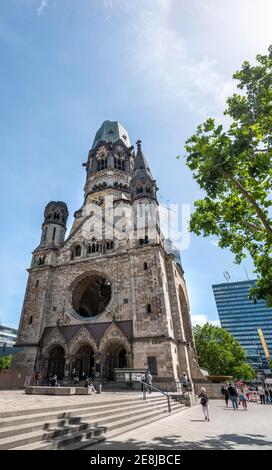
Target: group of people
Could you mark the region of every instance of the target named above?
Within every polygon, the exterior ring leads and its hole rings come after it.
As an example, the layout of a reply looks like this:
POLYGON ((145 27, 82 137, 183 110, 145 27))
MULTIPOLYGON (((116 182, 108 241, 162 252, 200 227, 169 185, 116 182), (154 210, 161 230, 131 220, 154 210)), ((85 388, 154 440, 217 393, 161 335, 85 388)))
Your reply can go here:
POLYGON ((261 386, 263 385, 256 386, 254 391, 254 387, 252 386, 247 387, 245 384, 240 383, 238 384, 234 384, 224 385, 221 390, 222 395, 224 395, 225 401, 227 406, 230 399, 234 410, 238 410, 238 405, 241 404, 244 410, 247 411, 247 404, 250 399, 251 392, 257 392, 259 396, 261 404, 272 404, 272 389, 267 385, 261 386))
POLYGON ((82 371, 81 375, 80 377, 78 373, 75 368, 72 373, 73 382, 75 386, 78 386, 81 378, 81 381, 84 381, 84 385, 85 387, 90 389, 91 391, 92 392, 97 393, 97 390, 96 390, 92 381, 92 376, 88 377, 85 371, 82 371))
POLYGON ((55 387, 59 386, 59 384, 57 374, 52 375, 54 376, 49 375, 48 378, 48 386, 52 386, 55 387))

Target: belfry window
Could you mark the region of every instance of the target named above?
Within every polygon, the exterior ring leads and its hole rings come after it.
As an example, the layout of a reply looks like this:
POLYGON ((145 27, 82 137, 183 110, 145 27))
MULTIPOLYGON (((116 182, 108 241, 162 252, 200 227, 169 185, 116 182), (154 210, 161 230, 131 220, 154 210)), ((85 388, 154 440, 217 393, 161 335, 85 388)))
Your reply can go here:
POLYGON ((107 158, 102 158, 98 160, 97 163, 97 170, 100 171, 101 171, 107 168, 107 158))
POLYGON ((125 171, 125 160, 121 158, 117 157, 114 157, 114 168, 119 169, 117 170, 125 171))

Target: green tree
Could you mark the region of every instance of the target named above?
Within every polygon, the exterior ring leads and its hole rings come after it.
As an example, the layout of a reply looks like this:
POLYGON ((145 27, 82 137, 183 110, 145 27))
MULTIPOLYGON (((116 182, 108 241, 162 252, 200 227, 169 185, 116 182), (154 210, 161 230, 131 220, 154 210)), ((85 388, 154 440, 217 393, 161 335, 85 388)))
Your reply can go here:
POLYGON ((210 375, 230 375, 237 379, 251 380, 256 376, 251 366, 247 365, 245 362, 245 353, 239 342, 235 340, 231 334, 222 328, 207 323, 203 326, 198 325, 193 328, 197 353, 200 366, 208 370, 210 375))
POLYGON ((234 94, 227 99, 227 108, 225 112, 231 124, 225 129, 221 124, 217 125, 212 117, 197 127, 196 132, 186 142, 186 163, 193 173, 194 178, 205 193, 203 199, 195 200, 195 210, 191 219, 190 228, 195 234, 207 236, 214 235, 219 238, 219 247, 231 249, 235 256, 235 262, 240 263, 249 253, 253 259, 258 279, 257 286, 251 293, 255 298, 265 298, 270 306, 272 303, 272 203, 271 199, 272 189, 272 46, 270 46, 267 55, 257 55, 255 66, 245 61, 241 69, 232 76, 238 81, 238 87, 243 92, 234 94))
POLYGON ((10 368, 11 364, 11 361, 12 357, 11 355, 7 356, 4 356, 0 357, 0 370, 1 368, 6 369, 10 368))

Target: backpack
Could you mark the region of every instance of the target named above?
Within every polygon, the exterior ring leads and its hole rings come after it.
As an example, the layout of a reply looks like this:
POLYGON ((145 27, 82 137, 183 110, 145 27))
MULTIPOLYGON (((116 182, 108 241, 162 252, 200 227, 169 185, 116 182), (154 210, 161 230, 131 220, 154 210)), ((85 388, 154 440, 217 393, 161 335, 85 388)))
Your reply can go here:
POLYGON ((207 395, 203 396, 202 395, 200 403, 202 406, 206 406, 208 401, 208 399, 207 395))

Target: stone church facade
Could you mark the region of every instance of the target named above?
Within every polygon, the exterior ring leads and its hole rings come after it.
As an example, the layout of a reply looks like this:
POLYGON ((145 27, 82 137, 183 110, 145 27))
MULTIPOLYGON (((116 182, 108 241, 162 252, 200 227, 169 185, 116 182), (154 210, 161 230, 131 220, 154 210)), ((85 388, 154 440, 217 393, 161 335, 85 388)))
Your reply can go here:
POLYGON ((14 356, 13 367, 42 371, 43 377, 56 373, 64 383, 70 382, 74 369, 81 375, 83 371, 99 380, 114 380, 114 368, 138 368, 151 370, 154 380, 163 381, 179 380, 183 371, 192 379, 200 377, 189 313, 189 306, 183 270, 176 258, 166 247, 160 227, 156 194, 157 188, 143 153, 140 140, 135 151, 127 132, 117 121, 105 121, 97 133, 85 165, 86 177, 84 201, 81 208, 75 212, 73 224, 69 236, 65 238, 68 211, 65 203, 52 201, 45 208, 40 245, 33 252, 16 345, 24 348, 14 356))

